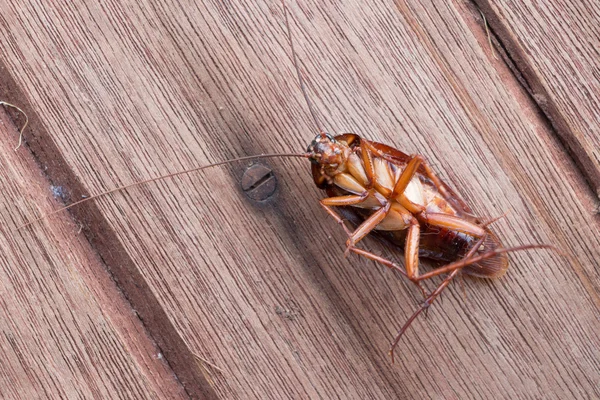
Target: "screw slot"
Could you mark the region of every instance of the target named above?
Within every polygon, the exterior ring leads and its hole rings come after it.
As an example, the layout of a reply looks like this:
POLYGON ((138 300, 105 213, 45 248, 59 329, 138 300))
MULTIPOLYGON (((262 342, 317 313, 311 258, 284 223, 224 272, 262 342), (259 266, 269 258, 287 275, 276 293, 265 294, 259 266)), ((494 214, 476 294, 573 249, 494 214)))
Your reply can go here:
POLYGON ((246 194, 250 198, 257 201, 263 201, 272 196, 276 189, 277 185, 277 180, 271 168, 263 164, 254 164, 247 168, 242 177, 241 184, 242 189, 246 194))

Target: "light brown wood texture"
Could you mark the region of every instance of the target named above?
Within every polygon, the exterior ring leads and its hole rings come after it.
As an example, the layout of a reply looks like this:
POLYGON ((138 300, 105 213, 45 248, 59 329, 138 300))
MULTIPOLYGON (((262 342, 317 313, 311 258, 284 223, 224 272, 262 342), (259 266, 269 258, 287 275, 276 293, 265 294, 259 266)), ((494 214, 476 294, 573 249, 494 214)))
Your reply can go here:
MULTIPOLYGON (((15 233, 16 226, 33 212, 48 212, 60 204, 48 190, 48 183, 28 151, 15 152, 17 132, 11 120, 0 109, 0 169, 2 193, 0 211, 0 332, 0 399, 107 398, 185 398, 185 393, 130 306, 111 280, 104 267, 84 236, 78 233, 78 228, 67 215, 54 219, 51 225, 38 225, 29 230, 15 233)), ((54 192, 58 195, 65 188, 55 187, 54 192)))
POLYGON ((490 24, 514 60, 518 64, 535 100, 547 114, 556 130, 568 145, 600 199, 600 2, 586 0, 538 2, 476 0, 487 16, 490 24))
MULTIPOLYGON (((238 184, 247 162, 135 188, 75 209, 73 213, 190 395, 234 399, 263 398, 554 398, 599 396, 600 365, 599 274, 600 239, 590 189, 541 114, 505 63, 493 57, 479 14, 462 2, 294 2, 289 5, 296 49, 316 107, 329 132, 352 132, 427 157, 439 174, 485 218, 510 213, 495 226, 505 244, 552 243, 566 251, 566 258, 545 250, 512 254, 509 274, 497 281, 465 280, 466 299, 457 283, 449 288, 426 318, 420 318, 402 340, 393 366, 387 355, 390 341, 421 299, 414 286, 381 266, 356 257, 343 258, 344 234, 317 204, 322 194, 314 187, 306 161, 293 159, 268 161, 280 182, 275 196, 262 204, 247 199, 238 184), (208 362, 200 369, 189 361, 195 354, 208 362)), ((0 22, 4 35, 0 54, 20 100, 34 118, 26 143, 56 185, 69 187, 71 200, 146 178, 240 156, 272 152, 302 152, 317 132, 298 87, 279 1, 233 2, 88 2, 77 0, 59 6, 9 3, 3 7, 0 22)), ((401 254, 376 240, 366 240, 365 247, 401 260, 401 254)), ((43 214, 32 199, 27 212, 12 223, 24 222, 43 214)), ((16 236, 53 228, 58 220, 52 217, 16 236)))

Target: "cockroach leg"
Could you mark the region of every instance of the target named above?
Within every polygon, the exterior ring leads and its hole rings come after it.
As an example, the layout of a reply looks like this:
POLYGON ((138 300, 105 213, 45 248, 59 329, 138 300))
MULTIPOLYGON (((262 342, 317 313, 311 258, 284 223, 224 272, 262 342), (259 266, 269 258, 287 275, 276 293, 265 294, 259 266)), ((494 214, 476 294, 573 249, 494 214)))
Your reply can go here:
POLYGON ((403 275, 407 277, 408 276, 404 268, 390 260, 368 251, 361 249, 357 247, 350 247, 350 251, 376 262, 378 262, 391 269, 393 269, 399 272, 403 275))
MULTIPOLYGON (((392 199, 402 197, 400 203, 408 209, 404 211, 406 220, 410 221, 409 231, 407 236, 405 248, 405 268, 404 275, 417 285, 426 298, 426 292, 420 282, 418 267, 418 257, 420 233, 420 223, 413 215, 411 209, 429 224, 460 231, 478 237, 486 236, 484 229, 463 219, 442 214, 425 214, 423 206, 412 203, 403 194, 412 179, 415 175, 420 166, 426 166, 426 162, 422 156, 418 155, 412 157, 396 182, 392 191, 384 204, 368 218, 353 232, 349 232, 343 221, 330 206, 353 206, 365 201, 371 193, 373 184, 375 182, 372 156, 374 149, 366 140, 361 149, 361 156, 367 178, 366 191, 360 195, 349 195, 325 198, 321 200, 321 204, 332 217, 342 224, 349 237, 346 243, 346 255, 351 251, 373 260, 378 261, 391 268, 401 270, 395 263, 360 249, 356 248, 356 244, 377 227, 385 218, 391 209, 392 199)), ((427 166, 431 173, 430 179, 443 187, 438 178, 427 166)))
MULTIPOLYGON (((385 203, 359 226, 350 237, 347 242, 347 248, 346 252, 374 229, 379 223, 383 221, 388 214, 391 208, 392 200, 404 192, 409 183, 414 176, 422 160, 422 156, 415 156, 403 171, 395 185, 391 194, 385 199, 385 203)), ((373 160, 373 149, 369 142, 365 141, 361 150, 361 155, 365 171, 368 181, 366 185, 366 190, 363 201, 373 189, 375 178, 375 174, 373 160)), ((414 219, 411 214, 411 220, 414 219)))
POLYGON ((452 272, 456 270, 459 270, 465 267, 496 256, 500 254, 531 249, 551 249, 556 251, 563 256, 563 253, 552 245, 528 245, 497 249, 474 256, 473 249, 479 249, 485 238, 484 237, 478 241, 467 255, 461 260, 451 263, 419 276, 415 278, 418 281, 429 279, 438 275, 452 272))
POLYGON ((503 248, 481 254, 476 256, 474 255, 479 249, 487 237, 487 233, 481 237, 464 257, 460 260, 415 278, 417 282, 422 280, 429 279, 444 273, 450 273, 442 282, 425 300, 419 309, 415 311, 400 330, 397 335, 390 350, 390 355, 394 363, 393 353, 401 337, 418 315, 422 312, 426 310, 448 285, 452 279, 458 275, 465 267, 495 256, 499 254, 530 249, 542 249, 540 248, 550 249, 561 252, 553 246, 549 245, 526 245, 509 248, 503 248))
MULTIPOLYGON (((348 241, 354 240, 354 243, 361 239, 352 239, 356 234, 360 227, 356 230, 354 232, 350 231, 344 223, 342 218, 331 208, 333 207, 346 206, 350 206, 362 203, 369 197, 371 190, 365 190, 365 192, 360 195, 350 195, 330 197, 322 199, 320 201, 321 206, 326 210, 328 214, 332 216, 336 221, 342 225, 349 238, 348 241)), ((364 234, 368 234, 372 228, 364 234)), ((361 226, 366 224, 366 220, 361 226)), ((346 254, 349 252, 346 249, 346 254)))
POLYGON ((497 217, 495 217, 481 224, 481 226, 485 228, 503 218, 507 216, 510 211, 510 210, 503 213, 503 214, 497 217))
MULTIPOLYGON (((348 250, 359 255, 374 261, 380 263, 389 268, 397 271, 408 278, 408 275, 404 268, 390 260, 380 256, 368 251, 361 249, 357 247, 352 247, 348 250)), ((427 293, 425 289, 419 281, 415 281, 411 280, 420 290, 423 296, 423 298, 427 298, 427 293)))
MULTIPOLYGON (((404 190, 411 180, 415 176, 420 166, 425 172, 425 174, 433 183, 445 200, 454 203, 454 200, 448 191, 446 186, 432 169, 424 156, 416 154, 411 157, 394 189, 394 193, 397 195, 403 194, 404 190)), ((364 146, 369 149, 369 153, 374 153, 377 155, 382 155, 373 145, 373 144, 363 139, 361 143, 364 146)))
MULTIPOLYGON (((391 269, 393 269, 408 277, 407 271, 400 266, 390 260, 386 259, 371 252, 358 248, 354 245, 357 241, 347 246, 346 253, 351 252, 365 257, 374 261, 378 262, 391 269)), ((350 239, 360 228, 360 227, 354 232, 350 231, 344 222, 344 219, 337 214, 332 207, 332 205, 349 205, 347 204, 339 204, 339 197, 353 197, 351 196, 341 196, 337 197, 333 197, 322 199, 320 203, 327 213, 331 216, 342 226, 346 233, 350 239)), ((426 298, 427 294, 421 283, 417 281, 411 280, 414 284, 418 286, 422 293, 424 298, 426 298)), ((355 199, 346 199, 350 201, 353 201, 362 196, 355 196, 355 199)), ((361 226, 371 219, 369 217, 361 226)), ((380 222, 381 221, 375 223, 375 227, 380 222)), ((418 244, 416 252, 418 255, 418 244)), ((369 231, 374 228, 370 228, 369 231)))
POLYGON ((406 270, 392 261, 365 250, 359 249, 354 245, 378 225, 387 214, 389 205, 382 208, 365 221, 353 232, 349 230, 344 221, 334 210, 331 206, 358 204, 368 196, 362 195, 360 196, 341 196, 322 199, 320 203, 327 213, 335 219, 342 226, 349 237, 347 244, 346 253, 352 252, 382 264, 387 267, 398 271, 402 274, 410 279, 421 291, 425 299, 427 294, 421 283, 410 278, 418 268, 418 249, 419 227, 418 221, 413 216, 411 227, 409 232, 409 236, 417 237, 416 247, 406 247, 406 255, 407 265, 406 270), (411 268, 408 267, 410 261, 411 268), (376 216, 377 212, 380 216, 376 216), (407 254, 411 254, 410 258, 407 254))
POLYGON ((459 232, 478 238, 483 237, 486 233, 485 229, 478 225, 459 217, 441 213, 428 213, 420 216, 423 220, 425 222, 430 225, 459 232))
POLYGON ((419 250, 420 234, 420 226, 418 221, 413 217, 407 234, 405 248, 405 266, 408 277, 411 281, 415 281, 414 278, 419 276, 419 258, 418 254, 419 250))
MULTIPOLYGON (((428 161, 422 155, 414 155, 410 161, 409 164, 414 161, 417 164, 413 173, 413 177, 419 167, 423 169, 427 178, 429 178, 439 192, 446 201, 455 207, 462 208, 453 195, 450 194, 447 187, 437 175, 431 167, 428 161)), ((409 202, 407 198, 403 195, 399 197, 402 199, 401 204, 412 212, 418 212, 419 206, 413 203, 405 204, 409 202)), ((404 192, 398 191, 396 192, 400 194, 404 192)), ((408 182, 410 182, 409 178, 408 182)))
POLYGON ((410 160, 405 168, 402 172, 393 190, 392 197, 396 197, 404 192, 413 178, 416 172, 420 165, 424 162, 424 158, 419 155, 415 155, 410 160))
POLYGON ((349 248, 354 246, 374 229, 377 225, 383 221, 388 214, 390 210, 392 202, 387 202, 385 205, 376 211, 360 225, 356 229, 351 235, 348 239, 346 243, 347 248, 346 252, 348 252, 349 248))
MULTIPOLYGON (((459 268, 454 269, 424 301, 419 309, 416 310, 399 331, 393 343, 389 352, 393 364, 394 362, 394 349, 398 344, 400 339, 404 333, 412 323, 423 311, 427 310, 440 293, 444 290, 456 275, 460 273, 461 269, 470 264, 475 262, 472 257, 479 249, 484 242, 487 234, 484 234, 469 251, 461 261, 467 260, 470 262, 463 265, 459 268)), ((421 276, 419 280, 427 279, 422 277, 426 275, 421 276)))
POLYGON ((441 283, 425 300, 422 304, 419 309, 417 309, 407 321, 397 334, 395 339, 391 347, 389 352, 391 359, 392 363, 394 363, 394 351, 404 333, 416 318, 424 311, 426 311, 441 292, 445 289, 455 276, 459 274, 460 269, 456 269, 447 277, 441 283))
POLYGON ((364 194, 358 195, 347 195, 332 197, 325 198, 320 200, 321 204, 325 206, 347 206, 356 205, 361 203, 365 201, 365 199, 369 196, 369 192, 366 190, 364 194))
POLYGON ((368 181, 366 185, 367 189, 372 189, 375 181, 375 169, 373 161, 373 156, 372 149, 368 141, 364 141, 360 148, 361 149, 360 154, 363 162, 364 168, 368 181))
POLYGON ((323 201, 320 201, 320 204, 328 214, 332 217, 341 225, 348 236, 352 236, 352 232, 346 225, 344 219, 337 214, 332 207, 323 203, 323 201))
POLYGON ((426 175, 433 183, 440 193, 447 201, 451 200, 454 201, 453 197, 449 194, 445 184, 441 180, 433 170, 427 161, 423 158, 421 159, 422 167, 424 168, 426 175))

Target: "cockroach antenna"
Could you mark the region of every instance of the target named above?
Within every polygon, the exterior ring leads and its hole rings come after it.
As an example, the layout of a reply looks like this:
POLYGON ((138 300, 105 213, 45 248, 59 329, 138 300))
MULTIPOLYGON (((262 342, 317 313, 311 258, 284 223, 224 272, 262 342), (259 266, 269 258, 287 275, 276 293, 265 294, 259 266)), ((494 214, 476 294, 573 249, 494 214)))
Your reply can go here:
POLYGON ((298 158, 308 158, 310 154, 280 153, 274 154, 264 154, 240 157, 211 164, 197 167, 186 170, 168 174, 136 182, 122 186, 93 195, 65 206, 61 207, 42 216, 18 226, 14 231, 19 231, 26 227, 30 226, 49 217, 85 203, 108 195, 114 193, 137 186, 163 180, 174 177, 204 170, 210 168, 231 164, 235 162, 239 162, 253 160, 263 158, 277 158, 281 157, 298 158))
POLYGON ((299 67, 295 50, 294 45, 293 37, 290 26, 289 22, 288 11, 287 6, 285 0, 282 0, 283 12, 286 25, 287 33, 292 53, 292 57, 299 81, 301 89, 309 110, 317 129, 322 133, 325 132, 314 109, 313 105, 307 93, 305 82, 299 67))

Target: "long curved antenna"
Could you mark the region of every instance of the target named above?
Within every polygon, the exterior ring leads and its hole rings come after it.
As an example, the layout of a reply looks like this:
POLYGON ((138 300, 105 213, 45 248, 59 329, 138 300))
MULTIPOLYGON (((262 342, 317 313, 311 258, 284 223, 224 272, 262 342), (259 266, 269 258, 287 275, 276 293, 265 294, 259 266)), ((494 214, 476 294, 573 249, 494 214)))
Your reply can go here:
POLYGON ((174 177, 199 171, 213 167, 220 166, 236 162, 251 160, 261 158, 288 157, 308 158, 309 154, 266 154, 241 157, 198 167, 186 170, 156 177, 137 182, 112 189, 80 200, 51 212, 17 227, 14 231, 18 231, 24 228, 58 213, 62 212, 86 202, 120 191, 133 187, 174 177))
POLYGON ((291 32, 291 29, 289 24, 288 11, 285 0, 282 0, 283 9, 288 37, 292 53, 293 62, 297 73, 301 89, 309 110, 317 129, 322 133, 325 131, 323 130, 319 120, 307 93, 305 83, 298 65, 297 58, 294 46, 293 36, 291 32))

